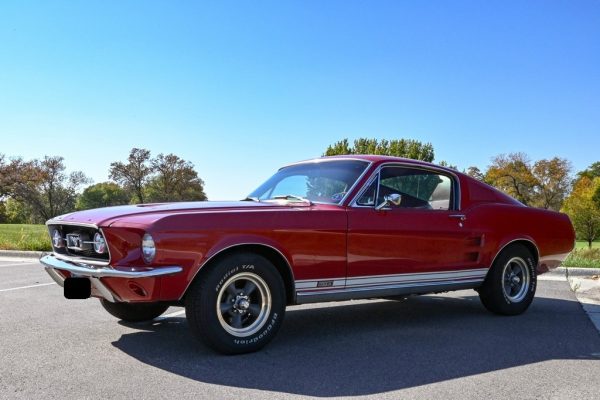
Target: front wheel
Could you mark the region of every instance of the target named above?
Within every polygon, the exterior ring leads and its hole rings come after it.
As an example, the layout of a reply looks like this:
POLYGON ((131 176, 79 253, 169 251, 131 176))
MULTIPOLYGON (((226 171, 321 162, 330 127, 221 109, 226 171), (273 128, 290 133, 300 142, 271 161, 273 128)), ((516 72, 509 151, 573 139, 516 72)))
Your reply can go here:
POLYGON ((101 303, 105 310, 109 312, 112 315, 126 322, 139 322, 151 320, 161 315, 167 310, 169 306, 162 303, 129 303, 121 302, 113 303, 101 298, 101 303))
POLYGON ((263 347, 274 337, 282 323, 285 310, 285 288, 279 272, 267 259, 257 254, 249 253, 238 253, 223 258, 207 268, 189 288, 185 301, 186 316, 193 334, 217 351, 226 354, 238 354, 256 351, 263 347))
POLYGON ((514 244, 503 250, 494 262, 479 292, 480 300, 489 311, 503 315, 515 315, 523 313, 530 305, 535 295, 537 280, 534 256, 524 245, 514 244))

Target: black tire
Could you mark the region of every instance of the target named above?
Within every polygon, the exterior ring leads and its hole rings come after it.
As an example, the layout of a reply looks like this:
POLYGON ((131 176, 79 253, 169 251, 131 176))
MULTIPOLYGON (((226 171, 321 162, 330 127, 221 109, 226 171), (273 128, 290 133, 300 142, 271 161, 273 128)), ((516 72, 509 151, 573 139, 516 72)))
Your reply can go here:
POLYGON ((223 354, 239 354, 257 351, 271 341, 279 329, 283 321, 286 303, 285 288, 280 273, 266 258, 254 253, 234 253, 206 266, 207 270, 201 272, 186 293, 185 302, 186 316, 192 333, 210 347, 223 354))
POLYGON ((502 315, 517 315, 523 313, 529 306, 533 300, 537 284, 536 263, 533 255, 528 248, 520 244, 514 244, 504 249, 494 262, 482 286, 478 291, 480 299, 485 308, 494 313, 502 315))
POLYGON ((123 302, 113 303, 101 298, 101 303, 105 310, 109 312, 112 315, 124 321, 131 322, 149 321, 159 316, 167 310, 169 306, 162 303, 127 303, 123 302))

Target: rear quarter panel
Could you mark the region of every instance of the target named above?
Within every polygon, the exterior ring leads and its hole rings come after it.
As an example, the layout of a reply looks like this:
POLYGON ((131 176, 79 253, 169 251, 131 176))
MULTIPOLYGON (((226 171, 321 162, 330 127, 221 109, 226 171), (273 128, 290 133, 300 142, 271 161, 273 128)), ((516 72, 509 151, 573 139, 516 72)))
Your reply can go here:
POLYGON ((531 242, 537 247, 538 255, 538 273, 543 273, 557 267, 574 247, 575 235, 569 218, 564 214, 546 210, 527 207, 520 205, 490 203, 475 205, 466 211, 468 218, 466 222, 473 229, 482 234, 483 240, 482 264, 490 266, 500 251, 511 242, 518 240, 527 240, 531 242))

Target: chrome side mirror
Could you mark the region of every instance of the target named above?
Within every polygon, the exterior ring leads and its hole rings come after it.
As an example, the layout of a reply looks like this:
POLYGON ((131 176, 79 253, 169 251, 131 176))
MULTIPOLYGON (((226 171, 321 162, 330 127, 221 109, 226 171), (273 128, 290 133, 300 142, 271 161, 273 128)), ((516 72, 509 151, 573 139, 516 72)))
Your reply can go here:
POLYGON ((377 210, 381 210, 388 207, 392 205, 396 206, 400 206, 402 200, 402 196, 400 194, 394 193, 384 197, 384 201, 375 208, 377 210))

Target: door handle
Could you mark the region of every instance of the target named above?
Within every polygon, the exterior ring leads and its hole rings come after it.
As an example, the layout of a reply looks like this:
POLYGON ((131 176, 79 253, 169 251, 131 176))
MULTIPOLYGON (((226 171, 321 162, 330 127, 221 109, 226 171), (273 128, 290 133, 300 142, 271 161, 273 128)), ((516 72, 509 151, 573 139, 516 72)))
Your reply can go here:
POLYGON ((449 218, 459 219, 461 222, 466 220, 466 215, 462 214, 453 214, 449 215, 449 218))

